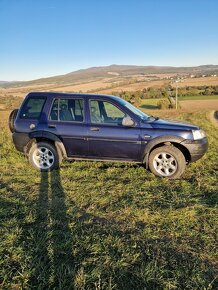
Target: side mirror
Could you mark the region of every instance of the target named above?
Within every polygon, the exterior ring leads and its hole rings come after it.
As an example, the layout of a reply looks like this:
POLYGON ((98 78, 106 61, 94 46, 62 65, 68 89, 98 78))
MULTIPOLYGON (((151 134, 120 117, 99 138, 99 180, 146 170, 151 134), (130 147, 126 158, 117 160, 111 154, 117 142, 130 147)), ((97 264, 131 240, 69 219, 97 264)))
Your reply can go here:
POLYGON ((130 117, 131 116, 127 116, 123 118, 122 123, 123 126, 132 127, 136 124, 135 123, 130 117))

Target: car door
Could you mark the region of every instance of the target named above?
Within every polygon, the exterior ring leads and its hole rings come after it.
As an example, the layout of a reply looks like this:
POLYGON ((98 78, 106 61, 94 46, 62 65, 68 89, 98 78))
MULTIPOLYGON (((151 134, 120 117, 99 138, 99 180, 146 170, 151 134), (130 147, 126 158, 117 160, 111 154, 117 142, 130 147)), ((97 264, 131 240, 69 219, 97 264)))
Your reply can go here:
POLYGON ((48 120, 48 130, 56 135, 62 140, 64 145, 67 152, 68 157, 86 157, 88 154, 87 128, 85 120, 85 100, 82 98, 70 98, 64 97, 62 98, 56 98, 53 102, 50 112, 48 120))
POLYGON ((140 135, 140 128, 136 126, 132 127, 123 126, 122 121, 126 114, 118 105, 109 101, 105 100, 94 99, 90 99, 89 102, 90 125, 88 129, 89 156, 93 158, 104 159, 116 159, 131 160, 138 161, 141 146, 140 135))

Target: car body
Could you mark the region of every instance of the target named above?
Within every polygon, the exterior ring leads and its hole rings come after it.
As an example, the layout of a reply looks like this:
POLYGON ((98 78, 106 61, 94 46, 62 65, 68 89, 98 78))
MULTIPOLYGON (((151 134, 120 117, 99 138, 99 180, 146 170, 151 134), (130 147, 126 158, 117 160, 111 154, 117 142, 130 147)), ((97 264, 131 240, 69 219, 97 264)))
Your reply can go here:
MULTIPOLYGON (((180 176, 184 170, 185 164, 195 161, 202 157, 208 148, 208 142, 205 134, 198 126, 178 121, 173 121, 165 120, 149 116, 121 98, 114 96, 90 94, 80 94, 76 93, 72 94, 48 92, 32 92, 27 95, 20 108, 10 119, 13 129, 13 139, 16 149, 24 153, 30 160, 33 166, 41 170, 51 170, 58 167, 63 158, 68 159, 104 160, 117 161, 126 161, 142 163, 156 175, 172 178, 176 178, 180 176), (39 150, 34 159, 32 155, 31 149, 34 144, 36 152, 39 143, 48 144, 54 148, 51 154, 55 154, 59 160, 57 162, 51 159, 51 164, 46 166, 46 161, 43 163, 47 150, 39 150), (152 161, 149 158, 155 149, 157 153, 152 161), (164 154, 158 153, 158 148, 164 148, 164 154), (185 163, 180 170, 178 168, 180 163, 185 163), (43 166, 37 165, 37 158, 43 166), (176 155, 180 155, 179 159, 184 159, 179 161, 177 157, 176 155), (174 172, 175 167, 179 172, 174 172)), ((46 160, 50 159, 48 155, 46 160)))

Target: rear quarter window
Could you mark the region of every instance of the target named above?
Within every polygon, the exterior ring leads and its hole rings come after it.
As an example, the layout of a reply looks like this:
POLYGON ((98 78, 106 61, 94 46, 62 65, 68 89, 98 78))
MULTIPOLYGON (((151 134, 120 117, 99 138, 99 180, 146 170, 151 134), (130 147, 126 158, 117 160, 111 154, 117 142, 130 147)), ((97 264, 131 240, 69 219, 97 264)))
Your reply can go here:
POLYGON ((29 98, 28 98, 24 105, 22 109, 21 108, 20 118, 25 119, 39 119, 40 116, 44 105, 46 100, 46 98, 44 97, 31 97, 29 98))

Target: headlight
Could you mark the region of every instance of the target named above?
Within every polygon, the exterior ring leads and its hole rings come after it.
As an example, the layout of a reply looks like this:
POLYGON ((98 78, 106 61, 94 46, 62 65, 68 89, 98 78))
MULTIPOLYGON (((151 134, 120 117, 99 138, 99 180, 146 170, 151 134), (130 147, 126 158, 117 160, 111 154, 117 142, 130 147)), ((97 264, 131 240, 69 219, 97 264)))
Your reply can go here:
POLYGON ((202 138, 206 137, 206 135, 204 131, 200 129, 201 130, 192 130, 193 135, 193 139, 195 140, 204 139, 202 138))

